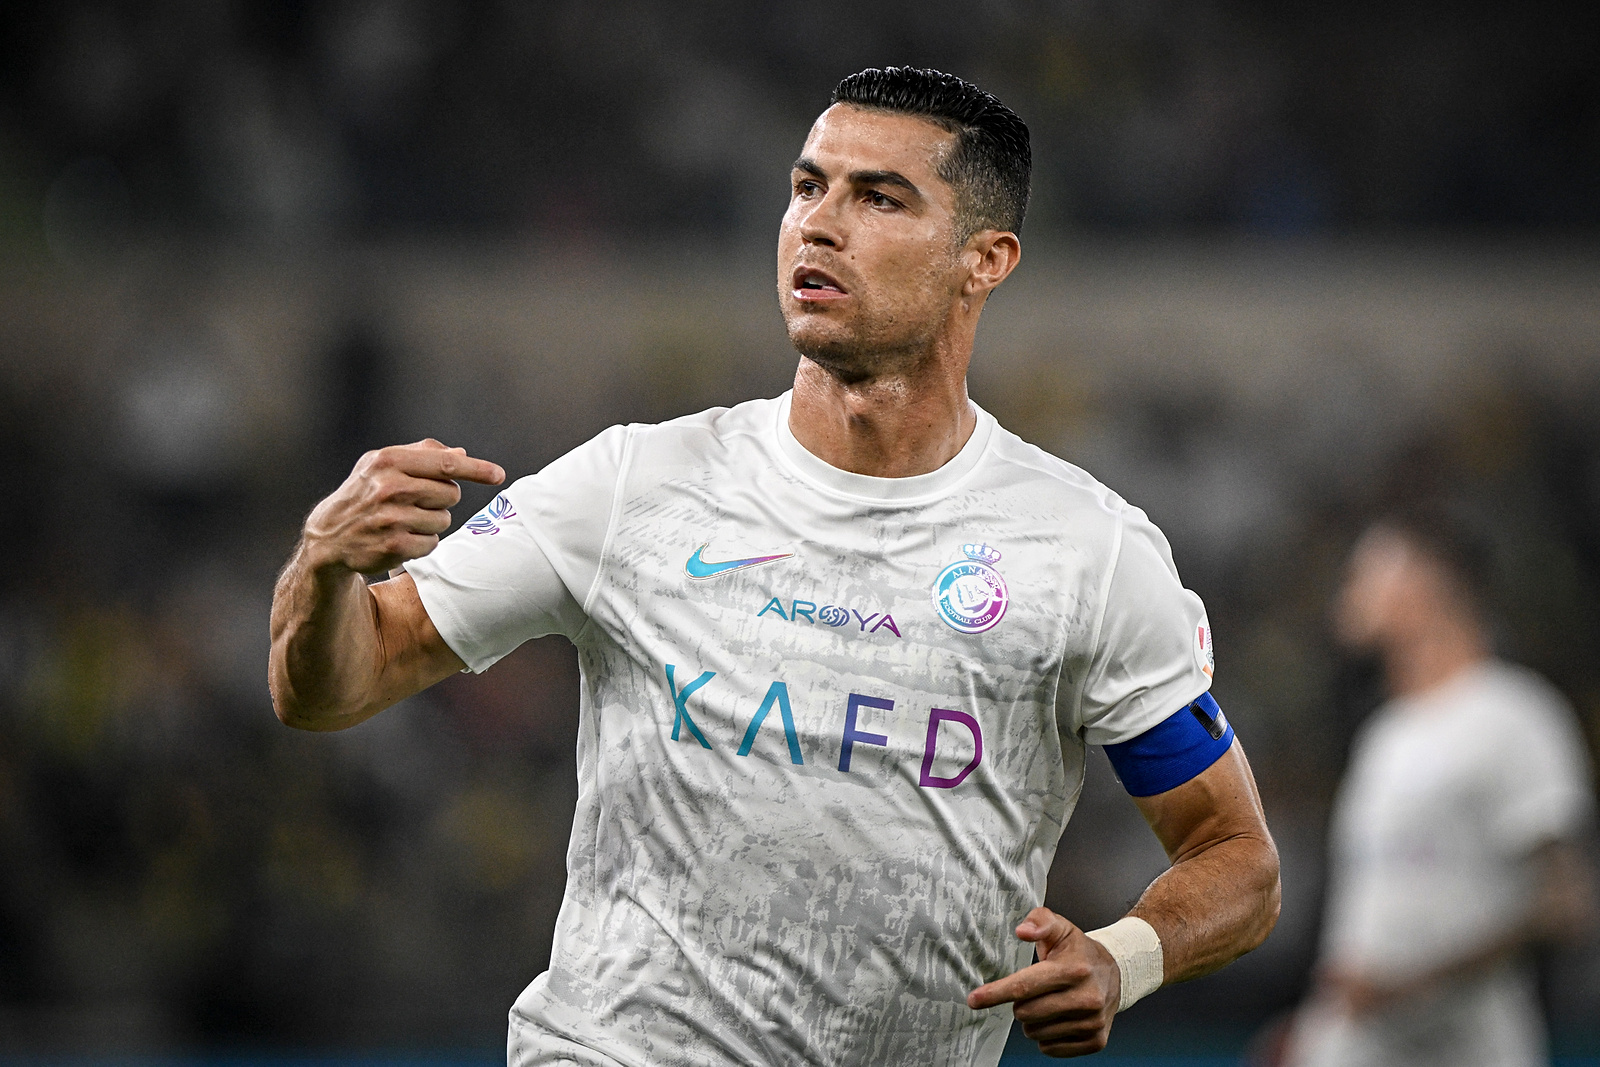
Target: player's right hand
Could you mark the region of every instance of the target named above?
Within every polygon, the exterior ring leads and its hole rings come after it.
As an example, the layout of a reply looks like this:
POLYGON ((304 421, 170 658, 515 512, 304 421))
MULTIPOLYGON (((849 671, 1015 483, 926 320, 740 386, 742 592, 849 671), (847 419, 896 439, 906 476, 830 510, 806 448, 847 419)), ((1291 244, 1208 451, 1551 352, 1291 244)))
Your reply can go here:
POLYGON ((413 444, 388 447, 365 453, 342 485, 313 509, 303 529, 302 551, 313 570, 336 568, 367 574, 381 572, 432 552, 451 523, 449 509, 461 500, 458 479, 496 486, 505 480, 505 471, 496 464, 468 456, 463 448, 449 448, 437 440, 427 439, 413 444))

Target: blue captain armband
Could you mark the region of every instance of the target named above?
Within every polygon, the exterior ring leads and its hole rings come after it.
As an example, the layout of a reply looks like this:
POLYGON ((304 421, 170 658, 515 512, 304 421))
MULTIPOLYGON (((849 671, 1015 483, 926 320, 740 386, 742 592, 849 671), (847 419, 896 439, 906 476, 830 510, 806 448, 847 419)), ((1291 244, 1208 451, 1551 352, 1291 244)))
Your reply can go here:
POLYGON ((1103 747, 1127 793, 1136 797, 1153 796, 1188 782, 1208 768, 1231 747, 1235 733, 1210 693, 1205 693, 1144 733, 1124 742, 1103 747))

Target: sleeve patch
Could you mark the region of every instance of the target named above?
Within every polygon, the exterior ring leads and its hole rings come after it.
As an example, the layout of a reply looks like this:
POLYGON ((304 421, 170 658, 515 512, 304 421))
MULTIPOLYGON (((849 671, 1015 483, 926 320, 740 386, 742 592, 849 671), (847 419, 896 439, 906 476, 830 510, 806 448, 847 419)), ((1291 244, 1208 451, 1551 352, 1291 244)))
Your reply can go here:
POLYGON ((1124 742, 1105 746, 1105 751, 1118 777, 1130 795, 1140 797, 1161 793, 1190 781, 1208 768, 1231 747, 1235 734, 1223 713, 1210 693, 1205 693, 1144 733, 1124 742))

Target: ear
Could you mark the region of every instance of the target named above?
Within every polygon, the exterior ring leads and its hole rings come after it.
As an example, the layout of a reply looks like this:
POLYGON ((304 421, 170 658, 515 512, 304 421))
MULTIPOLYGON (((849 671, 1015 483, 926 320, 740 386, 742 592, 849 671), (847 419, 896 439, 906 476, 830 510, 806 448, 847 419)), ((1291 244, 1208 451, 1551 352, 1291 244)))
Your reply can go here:
POLYGON ((1004 281, 1020 262, 1021 254, 1020 242, 1016 234, 1008 231, 982 230, 970 237, 962 257, 969 267, 967 276, 962 286, 962 296, 966 298, 983 297, 1004 281))

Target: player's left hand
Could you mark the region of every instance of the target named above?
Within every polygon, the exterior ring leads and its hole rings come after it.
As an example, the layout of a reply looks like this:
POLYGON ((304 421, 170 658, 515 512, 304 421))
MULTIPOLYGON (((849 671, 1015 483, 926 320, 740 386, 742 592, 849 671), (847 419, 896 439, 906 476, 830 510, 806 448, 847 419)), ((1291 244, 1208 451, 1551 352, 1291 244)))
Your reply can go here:
POLYGON ((1317 988, 1320 995, 1353 1018, 1367 1017, 1406 1000, 1427 994, 1436 987, 1431 975, 1416 975, 1407 980, 1380 981, 1365 972, 1337 966, 1328 966, 1320 969, 1317 975, 1317 988))
POLYGON ((1400 994, 1401 990, 1384 988, 1360 972, 1335 966, 1329 966, 1321 969, 1317 977, 1319 989, 1324 998, 1338 1005, 1345 1013, 1357 1018, 1369 1015, 1400 994))
POLYGON ((1054 1057, 1072 1057, 1096 1053, 1105 1047, 1121 995, 1119 967, 1106 949, 1065 918, 1043 907, 1035 908, 1016 929, 1018 939, 1035 943, 1038 962, 1006 977, 973 990, 966 999, 971 1009, 984 1009, 1011 1001, 1015 1018, 1022 1023, 1025 1036, 1038 1043, 1043 1054, 1054 1057))

